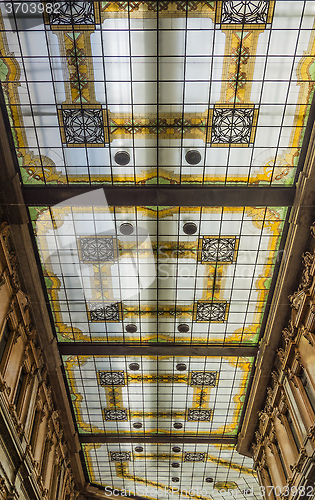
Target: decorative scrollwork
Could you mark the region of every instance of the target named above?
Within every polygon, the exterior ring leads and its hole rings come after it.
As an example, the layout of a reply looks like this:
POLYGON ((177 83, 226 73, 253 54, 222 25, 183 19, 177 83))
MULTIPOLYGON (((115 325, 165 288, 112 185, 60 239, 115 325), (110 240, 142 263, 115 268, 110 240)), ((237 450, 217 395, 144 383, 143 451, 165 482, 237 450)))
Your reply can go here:
POLYGON ((295 291, 293 294, 288 296, 288 298, 291 304, 291 308, 297 310, 298 310, 300 306, 304 296, 304 294, 298 291, 295 291))
POLYGON ((266 24, 267 20, 269 5, 269 0, 223 0, 222 4, 222 8, 221 23, 242 24, 266 24))
POLYGON ((296 336, 297 332, 297 328, 295 327, 293 322, 292 319, 290 319, 288 325, 288 327, 284 328, 282 332, 282 335, 284 339, 286 344, 287 344, 291 341, 293 341, 296 336))
POLYGON ((115 261, 115 251, 113 237, 80 237, 78 242, 80 250, 80 259, 84 262, 111 262, 115 261))
POLYGON ((228 304, 229 303, 225 302, 198 301, 195 311, 195 318, 197 322, 224 322, 226 319, 228 308, 228 304))
POLYGON ((301 472, 303 466, 308 456, 306 451, 304 447, 303 446, 300 450, 299 456, 297 461, 296 464, 293 465, 291 470, 296 470, 297 472, 301 472))
POLYGON ((184 462, 205 462, 206 458, 206 453, 202 452, 186 452, 184 456, 184 462))
POLYGON ((277 354, 280 361, 282 365, 284 364, 286 356, 286 351, 285 353, 284 349, 280 348, 277 350, 277 354))
POLYGON ((212 371, 214 372, 191 372, 190 377, 190 385, 193 386, 206 386, 215 387, 217 380, 218 372, 216 371, 212 371))
POLYGON ((211 143, 216 144, 250 144, 251 136, 254 114, 254 108, 215 108, 213 114, 212 126, 211 143))
POLYGON ((270 387, 268 387, 267 390, 267 394, 265 407, 265 411, 267 414, 271 414, 273 409, 272 403, 273 399, 274 392, 272 388, 270 387))
POLYGON ((121 319, 121 303, 116 303, 110 304, 106 306, 103 306, 99 303, 89 302, 89 318, 91 322, 102 322, 106 321, 111 322, 119 322, 121 319))
POLYGON ((92 1, 75 1, 71 0, 65 1, 59 1, 57 2, 53 2, 53 12, 49 16, 49 21, 51 25, 80 25, 84 24, 88 25, 95 24, 94 6, 92 1))
POLYGON ((113 462, 120 462, 131 461, 131 452, 110 452, 110 461, 113 462))
POLYGON ((268 417, 268 413, 265 412, 265 411, 262 411, 258 412, 258 417, 260 421, 261 422, 263 423, 261 424, 265 424, 266 420, 267 422, 268 417))
POLYGON ((313 278, 310 271, 314 260, 314 255, 309 252, 305 252, 302 257, 302 261, 303 271, 301 282, 299 286, 298 291, 305 290, 309 288, 312 284, 313 278))
POLYGON ((100 385, 105 386, 124 386, 125 384, 125 375, 124 371, 99 371, 98 373, 100 384, 100 385))
POLYGON ((235 237, 223 238, 218 238, 204 237, 202 240, 201 258, 201 262, 225 262, 229 263, 235 261, 235 253, 237 240, 235 237))
POLYGON ((107 421, 127 421, 128 419, 127 409, 104 409, 104 420, 107 421))
POLYGON ((65 140, 66 144, 75 144, 79 145, 92 144, 104 144, 105 140, 104 133, 104 127, 102 109, 76 108, 69 109, 62 109, 62 116, 65 140))
POLYGON ((188 421, 205 421, 209 422, 212 420, 213 412, 211 409, 188 409, 188 413, 187 418, 188 421))

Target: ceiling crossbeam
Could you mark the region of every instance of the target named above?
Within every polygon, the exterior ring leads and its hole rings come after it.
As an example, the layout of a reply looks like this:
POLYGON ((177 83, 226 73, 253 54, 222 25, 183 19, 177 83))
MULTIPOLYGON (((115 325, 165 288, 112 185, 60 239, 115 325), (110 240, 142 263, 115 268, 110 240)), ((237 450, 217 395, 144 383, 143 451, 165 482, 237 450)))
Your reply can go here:
POLYGON ((159 434, 147 436, 139 434, 131 437, 108 433, 104 434, 80 434, 79 439, 81 443, 162 443, 176 443, 184 445, 187 444, 237 444, 237 438, 232 436, 228 437, 220 436, 197 437, 191 436, 159 435, 159 434))
POLYGON ((85 342, 63 342, 58 344, 59 351, 61 355, 94 356, 107 355, 116 356, 132 356, 134 355, 153 356, 212 356, 255 357, 258 351, 258 347, 250 346, 213 346, 200 346, 175 343, 150 343, 150 345, 111 344, 96 342, 91 343, 85 342))
POLYGON ((292 206, 295 194, 295 187, 258 187, 236 186, 226 187, 166 186, 144 186, 138 187, 103 186, 91 187, 86 185, 64 186, 26 186, 22 188, 26 205, 37 206, 52 206, 93 190, 103 188, 108 205, 113 206, 220 206, 226 207, 231 206, 235 207, 240 206, 292 206))

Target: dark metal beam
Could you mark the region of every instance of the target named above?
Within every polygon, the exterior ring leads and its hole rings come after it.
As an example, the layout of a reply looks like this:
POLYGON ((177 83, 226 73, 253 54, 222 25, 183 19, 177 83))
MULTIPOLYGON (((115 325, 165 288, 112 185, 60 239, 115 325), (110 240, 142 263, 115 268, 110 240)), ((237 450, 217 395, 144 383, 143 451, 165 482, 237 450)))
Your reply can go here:
POLYGON ((199 346, 175 343, 150 343, 150 345, 113 344, 108 344, 96 342, 91 343, 83 342, 79 342, 67 343, 63 342, 58 344, 59 351, 61 355, 85 355, 89 356, 108 355, 115 355, 130 356, 135 355, 166 356, 231 356, 235 357, 250 356, 255 357, 258 351, 258 347, 246 346, 233 347, 225 346, 199 346))
POLYGON ((204 437, 198 437, 166 435, 161 435, 157 434, 148 436, 140 435, 130 437, 114 434, 107 433, 105 434, 81 434, 79 437, 81 443, 177 443, 185 445, 186 444, 237 444, 237 438, 235 437, 214 436, 204 437))
POLYGON ((101 186, 90 187, 85 185, 65 186, 23 186, 23 192, 26 205, 53 206, 71 198, 103 187, 108 205, 113 206, 224 206, 292 206, 296 189, 292 187, 239 187, 235 186, 227 187, 166 186, 140 186, 134 187, 126 186, 122 187, 114 186, 107 187, 101 186))

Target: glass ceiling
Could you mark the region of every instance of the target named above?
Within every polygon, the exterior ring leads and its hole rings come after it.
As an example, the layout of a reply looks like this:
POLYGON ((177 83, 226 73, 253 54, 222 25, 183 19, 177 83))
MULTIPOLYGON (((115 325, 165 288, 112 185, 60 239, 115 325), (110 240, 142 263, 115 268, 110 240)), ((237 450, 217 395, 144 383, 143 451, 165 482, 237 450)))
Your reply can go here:
POLYGON ((24 184, 57 184, 86 183, 119 184, 192 184, 292 185, 313 91, 315 41, 313 31, 314 1, 209 1, 73 2, 73 13, 69 7, 71 2, 53 2, 58 13, 47 14, 41 23, 20 14, 16 20, 9 18, 6 11, 11 2, 2 2, 1 51, 1 74, 24 184), (114 155, 122 149, 129 153, 129 161, 124 167, 116 163, 114 155), (199 152, 198 162, 192 166, 187 160, 187 152, 192 149, 199 152), (16 22, 18 31, 12 31, 16 22))
POLYGON ((287 209, 270 207, 91 207, 56 206, 46 210, 36 207, 30 208, 33 221, 58 338, 62 342, 177 342, 211 344, 257 344, 264 310, 274 268, 287 209), (186 221, 196 224, 196 233, 188 236, 183 229, 186 221), (137 234, 122 235, 124 224, 131 224, 137 228, 137 234), (179 323, 186 323, 188 331, 178 332, 179 323), (137 332, 127 333, 129 323, 136 326, 137 332))
POLYGON ((53 11, 38 15, 41 2, 24 2, 30 11, 17 12, 17 2, 0 1, 0 76, 25 194, 30 185, 48 195, 45 207, 35 203, 29 210, 66 383, 83 452, 82 461, 87 479, 100 488, 128 490, 140 498, 186 497, 180 490, 193 490, 192 498, 207 500, 223 497, 226 490, 235 498, 261 498, 251 459, 240 456, 235 448, 270 297, 279 262, 289 211, 275 196, 273 206, 253 206, 242 199, 237 207, 211 206, 201 197, 199 206, 189 206, 183 193, 182 206, 139 206, 136 196, 132 206, 125 206, 123 187, 136 186, 138 190, 168 185, 182 193, 183 188, 224 185, 226 193, 238 187, 276 187, 295 186, 296 170, 314 91, 315 59, 315 1, 253 0, 185 1, 52 1, 53 11), (122 186, 116 202, 108 206, 103 188, 122 186), (68 200, 53 206, 50 193, 64 189, 68 200), (73 186, 100 188, 74 198, 73 186), (36 6, 37 15, 31 16, 31 4, 36 6))

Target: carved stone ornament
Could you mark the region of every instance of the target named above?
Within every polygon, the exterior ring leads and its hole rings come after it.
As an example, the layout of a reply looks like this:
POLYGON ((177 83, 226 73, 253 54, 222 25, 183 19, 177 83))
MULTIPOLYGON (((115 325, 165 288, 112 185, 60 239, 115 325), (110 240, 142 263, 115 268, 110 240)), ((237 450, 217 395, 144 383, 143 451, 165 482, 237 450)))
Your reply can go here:
POLYGON ((251 447, 252 445, 252 455, 255 456, 258 446, 256 443, 252 442, 251 447))
POLYGON ((282 335, 284 339, 286 344, 291 341, 293 341, 296 336, 297 332, 297 328, 294 325, 292 319, 290 319, 288 325, 288 327, 284 328, 282 332, 282 335))
POLYGON ((258 430, 255 432, 255 436, 257 444, 261 442, 262 438, 261 434, 258 430))
POLYGON ((301 447, 299 457, 296 463, 293 467, 297 472, 300 472, 308 456, 306 451, 305 448, 301 447))
POLYGON ((26 347, 23 352, 22 359, 22 364, 24 364, 27 359, 29 355, 29 346, 26 346, 26 347))
POLYGON ((274 394, 274 389, 273 389, 269 386, 267 389, 266 402, 264 411, 270 415, 272 413, 273 409, 272 403, 274 394))
POLYGON ((261 458, 260 465, 263 469, 267 469, 267 460, 265 451, 263 451, 261 458))
POLYGON ((277 351, 277 354, 280 361, 283 366, 285 361, 286 356, 286 352, 281 348, 280 347, 277 351))
POLYGON ((0 384, 0 392, 5 392, 7 388, 7 384, 6 381, 2 380, 2 379, 1 377, 0 384))
POLYGON ((264 479, 266 478, 266 471, 265 469, 261 464, 260 462, 256 467, 257 471, 259 472, 261 477, 264 479))
POLYGON ((310 233, 315 239, 315 222, 313 222, 313 223, 310 227, 310 233))
POLYGON ((303 271, 301 282, 299 286, 298 290, 305 290, 311 287, 313 281, 313 277, 311 274, 311 267, 313 263, 314 257, 314 255, 309 252, 305 252, 302 256, 302 264, 304 268, 303 271))
POLYGON ((19 277, 18 272, 18 265, 15 254, 14 257, 10 258, 11 267, 12 271, 10 274, 9 279, 10 277, 10 283, 13 290, 18 290, 21 288, 20 285, 19 277))
POLYGON ((304 337, 313 348, 315 344, 315 342, 314 336, 307 328, 303 327, 303 335, 304 337))
POLYGON ((281 425, 284 425, 283 418, 283 414, 277 409, 275 414, 278 420, 280 421, 281 425))
POLYGON ((13 340, 13 344, 16 344, 19 338, 20 336, 21 338, 21 333, 20 329, 17 329, 14 333, 13 340))
POLYGON ((302 293, 299 291, 295 291, 293 294, 288 296, 288 298, 291 304, 291 308, 298 310, 302 301, 303 297, 304 297, 304 293, 302 293))
POLYGON ((298 386, 296 380, 296 376, 294 372, 290 369, 287 370, 287 375, 289 380, 292 381, 293 385, 297 388, 298 386))
POLYGON ((6 491, 6 484, 5 480, 1 475, 0 477, 0 491, 1 493, 5 493, 6 491))
POLYGON ((34 340, 37 336, 37 332, 33 325, 31 323, 28 327, 28 325, 25 326, 25 330, 27 337, 29 341, 34 340))
POLYGON ((260 421, 261 422, 263 423, 261 424, 265 424, 268 418, 268 413, 265 412, 265 411, 262 411, 258 412, 258 417, 260 421))
POLYGON ((272 440, 270 438, 271 437, 267 438, 267 439, 266 443, 272 454, 274 454, 274 448, 272 440))
POLYGON ((308 438, 313 439, 314 441, 315 435, 315 424, 313 424, 313 425, 309 427, 307 434, 308 438))
POLYGON ((5 284, 6 280, 5 277, 6 279, 6 272, 4 271, 3 270, 0 274, 0 287, 5 284))

